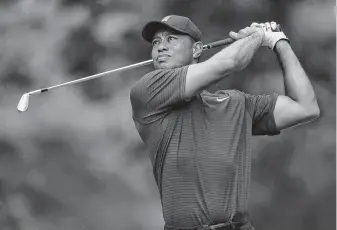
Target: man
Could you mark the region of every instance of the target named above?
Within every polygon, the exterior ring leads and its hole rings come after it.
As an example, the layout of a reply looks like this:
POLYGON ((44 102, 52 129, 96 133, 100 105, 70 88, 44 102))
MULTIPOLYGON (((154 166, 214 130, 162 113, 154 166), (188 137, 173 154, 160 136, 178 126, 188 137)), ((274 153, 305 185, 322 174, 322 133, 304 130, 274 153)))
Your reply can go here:
POLYGON ((199 63, 198 60, 202 52, 202 34, 190 19, 172 14, 161 21, 150 22, 143 28, 142 35, 145 40, 152 43, 152 56, 155 70, 147 74, 135 83, 130 94, 134 121, 141 138, 148 148, 154 174, 160 193, 165 224, 165 229, 254 229, 247 214, 251 168, 251 135, 277 135, 283 129, 310 121, 318 117, 320 112, 313 89, 305 73, 291 48, 287 38, 283 32, 278 30, 275 22, 259 24, 255 23, 236 33, 231 31, 228 35, 236 41, 204 62, 199 63), (222 90, 212 93, 203 90, 208 86, 220 80, 232 72, 244 69, 250 62, 260 46, 267 46, 275 52, 278 58, 283 72, 286 92, 286 96, 274 94, 253 96, 236 90, 222 90))

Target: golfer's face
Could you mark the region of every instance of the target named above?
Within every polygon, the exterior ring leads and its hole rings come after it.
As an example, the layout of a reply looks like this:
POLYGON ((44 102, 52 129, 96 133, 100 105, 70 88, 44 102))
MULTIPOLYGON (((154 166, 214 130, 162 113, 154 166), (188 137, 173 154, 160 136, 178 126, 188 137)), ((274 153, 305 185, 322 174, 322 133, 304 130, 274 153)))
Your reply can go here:
POLYGON ((152 57, 154 64, 155 69, 172 68, 181 67, 192 63, 193 59, 193 42, 191 38, 187 35, 183 35, 174 33, 174 31, 166 30, 160 30, 155 33, 152 42, 152 57))

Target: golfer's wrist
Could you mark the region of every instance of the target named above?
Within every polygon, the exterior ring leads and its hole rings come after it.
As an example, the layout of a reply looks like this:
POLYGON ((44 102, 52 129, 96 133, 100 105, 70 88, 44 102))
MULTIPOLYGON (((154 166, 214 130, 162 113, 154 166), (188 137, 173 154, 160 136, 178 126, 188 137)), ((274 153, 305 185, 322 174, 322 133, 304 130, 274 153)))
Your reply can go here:
POLYGON ((283 51, 283 50, 287 50, 287 49, 291 48, 290 45, 289 41, 286 39, 281 39, 277 41, 274 46, 273 50, 277 53, 279 53, 283 51))

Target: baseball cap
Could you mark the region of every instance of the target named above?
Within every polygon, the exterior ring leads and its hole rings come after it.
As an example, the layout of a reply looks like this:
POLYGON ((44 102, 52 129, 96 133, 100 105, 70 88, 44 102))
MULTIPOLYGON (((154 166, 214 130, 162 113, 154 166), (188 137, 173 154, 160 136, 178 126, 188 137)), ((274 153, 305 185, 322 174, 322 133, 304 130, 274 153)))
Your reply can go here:
POLYGON ((165 17, 160 21, 151 21, 149 22, 143 27, 142 34, 143 39, 151 43, 154 35, 158 29, 163 28, 169 28, 180 33, 189 35, 194 39, 197 41, 201 41, 202 37, 202 33, 201 32, 195 24, 187 17, 176 15, 170 15, 165 17))

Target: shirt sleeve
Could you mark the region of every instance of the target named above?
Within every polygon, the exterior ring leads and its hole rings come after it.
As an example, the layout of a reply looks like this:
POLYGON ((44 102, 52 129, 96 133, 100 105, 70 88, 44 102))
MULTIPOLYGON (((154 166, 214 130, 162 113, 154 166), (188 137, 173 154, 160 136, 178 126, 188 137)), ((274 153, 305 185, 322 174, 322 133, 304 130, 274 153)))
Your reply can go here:
POLYGON ((161 69, 153 71, 147 74, 137 81, 132 88, 130 93, 130 97, 134 118, 139 119, 146 121, 151 121, 159 118, 172 109, 182 103, 186 102, 185 97, 185 91, 186 77, 188 66, 172 69, 161 69))
POLYGON ((280 133, 276 126, 275 119, 273 114, 278 95, 279 94, 273 93, 274 94, 257 95, 253 95, 245 94, 246 103, 246 107, 249 111, 252 118, 252 135, 279 135, 280 133))

